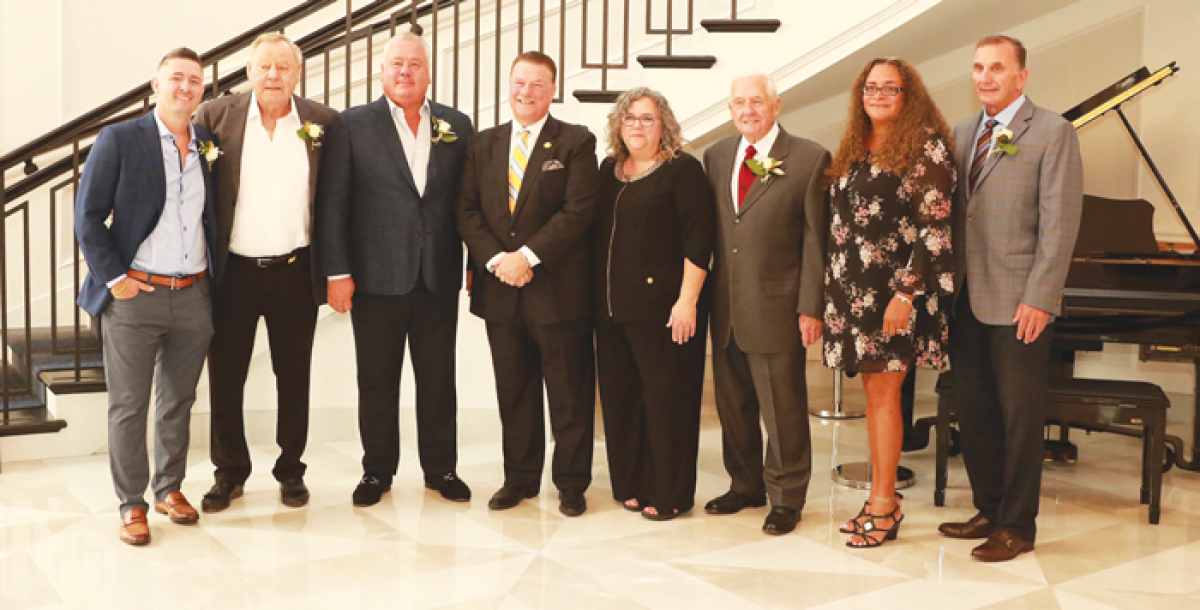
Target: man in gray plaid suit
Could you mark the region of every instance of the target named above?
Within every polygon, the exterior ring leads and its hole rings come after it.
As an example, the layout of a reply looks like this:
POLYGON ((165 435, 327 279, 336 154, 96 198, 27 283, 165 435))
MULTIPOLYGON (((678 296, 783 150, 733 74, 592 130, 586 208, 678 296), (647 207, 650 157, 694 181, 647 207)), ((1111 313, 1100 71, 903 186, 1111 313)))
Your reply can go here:
POLYGON ((1048 359, 1054 316, 1061 313, 1062 292, 1079 226, 1082 204, 1082 164, 1078 140, 1072 125, 1053 112, 1036 106, 1024 94, 1026 49, 1017 39, 994 35, 978 42, 974 56, 973 85, 985 111, 958 124, 955 129, 959 175, 969 177, 961 183, 955 201, 955 246, 959 290, 953 313, 950 346, 965 461, 978 514, 965 523, 943 523, 938 530, 948 537, 988 539, 971 553, 982 561, 1006 561, 1034 548, 1041 478, 1048 359))

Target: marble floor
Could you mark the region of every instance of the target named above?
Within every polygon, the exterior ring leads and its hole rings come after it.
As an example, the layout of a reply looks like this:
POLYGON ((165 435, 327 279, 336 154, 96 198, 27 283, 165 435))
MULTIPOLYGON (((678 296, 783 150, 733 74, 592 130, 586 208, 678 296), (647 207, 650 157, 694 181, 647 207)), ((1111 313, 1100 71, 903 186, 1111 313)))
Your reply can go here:
MULTIPOLYGON (((1079 463, 1046 465, 1038 550, 1007 564, 985 565, 968 558, 973 542, 943 539, 934 531, 938 521, 968 518, 973 512, 961 461, 952 458, 947 507, 932 506, 933 447, 906 455, 903 462, 918 473, 918 485, 907 492, 907 518, 898 541, 873 550, 847 549, 837 525, 856 512, 866 493, 838 487, 828 476, 832 465, 864 459, 866 435, 862 420, 833 424, 813 419, 814 475, 801 525, 791 536, 767 537, 759 531, 765 509, 720 517, 694 513, 668 523, 653 523, 623 509, 610 498, 602 433, 598 437, 588 513, 578 519, 561 517, 547 476, 542 495, 510 511, 489 512, 485 501, 501 482, 499 421, 490 410, 463 409, 460 414, 460 474, 476 493, 470 504, 453 504, 424 489, 414 447, 412 411, 404 411, 403 457, 393 491, 374 507, 359 510, 349 504, 361 450, 357 442, 312 442, 307 455, 312 502, 298 511, 281 507, 269 470, 276 450, 270 446, 253 447, 257 471, 248 483, 245 497, 224 513, 205 515, 197 526, 177 526, 151 514, 152 545, 132 548, 118 541, 116 505, 104 456, 8 463, 0 475, 0 610, 113 608, 260 609, 454 608, 458 609, 603 608, 945 608, 1200 609, 1200 475, 1173 470, 1165 475, 1162 524, 1151 527, 1138 500, 1140 445, 1136 440, 1106 435, 1077 435, 1079 463)), ((727 489, 720 454, 720 432, 709 392, 705 403, 698 496, 699 503, 727 489)), ((211 482, 211 465, 204 450, 194 449, 184 491, 196 504, 211 482)), ((846 401, 862 401, 857 381, 850 381, 846 401)), ((812 400, 829 400, 829 387, 813 387, 812 400)), ((922 395, 918 410, 932 412, 932 396, 922 395)))

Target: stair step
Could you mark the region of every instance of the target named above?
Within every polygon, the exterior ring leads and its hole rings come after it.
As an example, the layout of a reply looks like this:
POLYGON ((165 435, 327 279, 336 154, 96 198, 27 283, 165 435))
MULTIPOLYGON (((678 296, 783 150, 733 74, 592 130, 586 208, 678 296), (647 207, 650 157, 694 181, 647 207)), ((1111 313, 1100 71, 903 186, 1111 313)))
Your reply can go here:
POLYGON ((645 68, 704 69, 709 69, 716 63, 717 57, 710 55, 639 55, 636 60, 645 68))
POLYGON ((777 31, 781 25, 780 20, 770 19, 707 19, 701 21, 701 26, 711 33, 768 33, 777 31))
POLYGON ((57 432, 65 428, 68 423, 64 420, 54 419, 44 407, 40 408, 10 412, 7 420, 0 415, 0 437, 57 432))
POLYGON ((576 90, 572 93, 576 99, 582 103, 613 103, 625 91, 615 90, 617 91, 601 90, 576 90))
POLYGON ((38 374, 39 378, 51 392, 61 395, 100 392, 107 391, 104 368, 84 368, 80 372, 78 381, 74 370, 43 371, 38 374))
MULTIPOLYGON (((8 335, 9 345, 17 357, 30 351, 36 356, 47 354, 51 354, 55 344, 54 340, 55 330, 49 327, 38 327, 30 329, 30 347, 26 348, 26 335, 23 329, 10 329, 8 335)), ((80 328, 79 344, 83 353, 99 352, 103 347, 98 335, 94 329, 80 328)), ((68 352, 73 354, 75 347, 75 332, 73 327, 64 326, 57 329, 57 348, 59 353, 68 352)))

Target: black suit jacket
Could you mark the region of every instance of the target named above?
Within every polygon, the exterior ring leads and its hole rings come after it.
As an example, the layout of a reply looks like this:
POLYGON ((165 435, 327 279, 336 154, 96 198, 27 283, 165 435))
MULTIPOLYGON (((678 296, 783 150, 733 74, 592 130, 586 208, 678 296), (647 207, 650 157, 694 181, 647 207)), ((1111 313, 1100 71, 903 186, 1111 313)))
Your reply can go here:
MULTIPOLYGON (((165 205, 166 183, 162 146, 152 110, 139 118, 109 126, 101 130, 85 165, 75 203, 75 229, 82 253, 88 265, 88 273, 78 297, 78 305, 93 316, 100 316, 113 298, 106 284, 128 271, 141 245, 157 226, 165 205), (111 225, 104 224, 111 215, 111 225)), ((205 204, 202 220, 206 238, 208 270, 210 278, 210 297, 217 295, 220 265, 214 255, 216 236, 216 173, 201 156, 200 162, 205 184, 205 204)), ((205 129, 196 125, 195 133, 197 140, 218 143, 205 129)))
MULTIPOLYGON (((216 255, 220 267, 224 269, 227 260, 241 175, 242 150, 246 124, 252 96, 247 92, 216 99, 201 106, 195 116, 195 123, 215 134, 220 141, 223 153, 215 164, 219 177, 217 191, 217 214, 218 228, 216 246, 216 255)), ((327 106, 293 95, 293 101, 301 123, 308 121, 325 127, 336 118, 337 112, 327 106)), ((318 304, 325 304, 327 284, 320 265, 319 246, 310 230, 310 239, 314 298, 318 304)), ((316 195, 316 187, 322 147, 307 145, 309 168, 310 218, 316 195)), ((300 137, 297 135, 276 133, 283 137, 300 137)), ((271 180, 270 175, 260 179, 271 180)))
POLYGON ((594 212, 598 185, 596 138, 585 126, 568 124, 549 117, 532 149, 514 212, 508 210, 508 172, 512 122, 480 132, 470 144, 458 207, 458 226, 477 270, 483 270, 487 262, 498 253, 516 251, 526 245, 540 260, 531 282, 519 289, 506 285, 491 273, 479 271, 474 281, 470 311, 490 322, 508 322, 516 320, 519 306, 541 323, 550 324, 588 317, 591 311, 589 230, 594 212))
POLYGON ((462 242, 455 223, 455 204, 459 193, 468 140, 474 132, 468 116, 441 104, 430 103, 432 117, 448 121, 458 140, 432 144, 424 196, 418 194, 386 97, 372 103, 348 109, 330 124, 325 136, 317 199, 315 226, 325 276, 351 274, 357 291, 380 295, 408 295, 420 277, 432 293, 442 295, 458 291, 462 283, 463 263, 462 242))

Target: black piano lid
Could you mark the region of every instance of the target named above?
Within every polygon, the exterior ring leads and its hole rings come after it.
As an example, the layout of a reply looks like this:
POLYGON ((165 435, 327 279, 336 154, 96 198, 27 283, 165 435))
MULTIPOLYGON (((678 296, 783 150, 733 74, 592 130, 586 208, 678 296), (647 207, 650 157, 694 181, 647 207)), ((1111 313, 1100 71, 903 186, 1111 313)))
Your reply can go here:
POLYGON ((1062 114, 1063 118, 1073 123, 1081 117, 1105 104, 1114 98, 1151 76, 1151 72, 1144 66, 1127 76, 1062 114))

